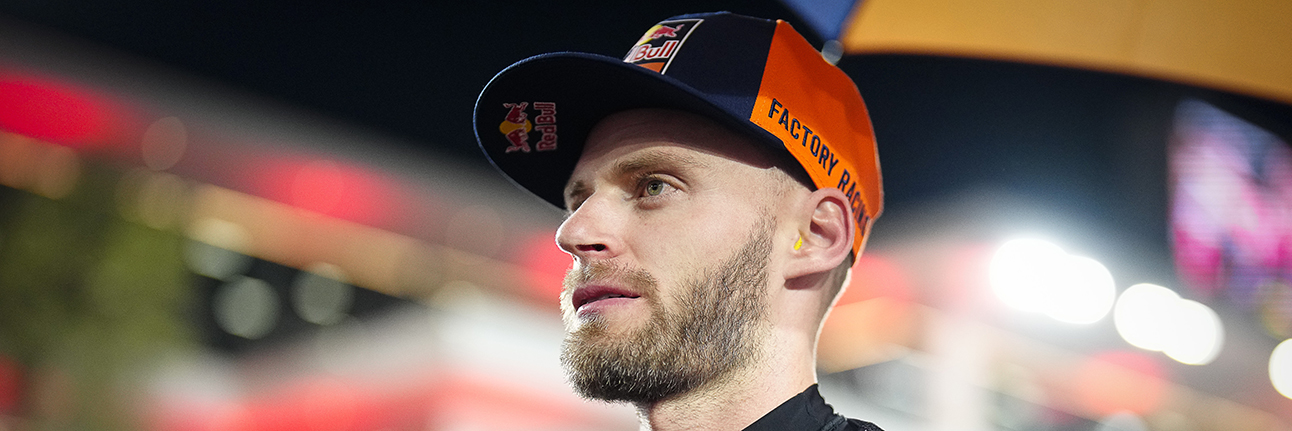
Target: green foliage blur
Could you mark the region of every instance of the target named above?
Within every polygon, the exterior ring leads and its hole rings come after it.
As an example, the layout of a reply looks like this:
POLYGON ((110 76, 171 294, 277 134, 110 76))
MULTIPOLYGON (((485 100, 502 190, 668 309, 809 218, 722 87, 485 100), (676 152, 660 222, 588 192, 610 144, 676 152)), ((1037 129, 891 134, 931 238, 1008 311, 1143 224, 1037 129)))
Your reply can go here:
POLYGON ((184 240, 177 231, 156 229, 125 219, 119 209, 121 172, 107 166, 82 162, 76 185, 67 196, 54 200, 22 190, 0 186, 0 357, 18 363, 17 401, 10 411, 0 411, 0 429, 63 430, 111 430, 140 428, 134 394, 140 389, 137 377, 169 351, 194 347, 194 332, 187 315, 194 307, 182 258, 184 240))

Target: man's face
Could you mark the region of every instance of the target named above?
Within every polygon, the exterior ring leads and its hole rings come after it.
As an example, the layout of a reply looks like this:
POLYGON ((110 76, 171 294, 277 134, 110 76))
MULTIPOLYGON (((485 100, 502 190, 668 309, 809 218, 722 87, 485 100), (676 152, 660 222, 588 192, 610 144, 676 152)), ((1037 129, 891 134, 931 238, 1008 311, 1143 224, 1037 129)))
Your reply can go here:
POLYGON ((562 357, 577 389, 588 397, 635 402, 651 402, 691 390, 753 360, 767 314, 767 279, 776 219, 771 209, 779 195, 768 162, 752 148, 753 144, 700 117, 672 111, 636 110, 613 115, 602 121, 590 136, 565 193, 571 213, 558 232, 558 244, 575 258, 560 301, 569 334, 562 357))

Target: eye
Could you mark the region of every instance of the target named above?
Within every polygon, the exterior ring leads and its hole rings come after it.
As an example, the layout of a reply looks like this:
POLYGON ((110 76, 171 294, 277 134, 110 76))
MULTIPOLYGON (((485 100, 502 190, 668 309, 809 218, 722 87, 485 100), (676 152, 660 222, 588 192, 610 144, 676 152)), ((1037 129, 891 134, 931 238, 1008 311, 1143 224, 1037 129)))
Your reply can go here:
POLYGON ((645 205, 649 207, 654 207, 662 204, 669 199, 671 195, 678 191, 678 183, 675 178, 662 174, 647 174, 636 180, 637 186, 634 198, 638 200, 640 205, 645 205))
POLYGON ((658 196, 663 193, 667 185, 664 181, 656 179, 648 180, 644 188, 645 196, 658 196))

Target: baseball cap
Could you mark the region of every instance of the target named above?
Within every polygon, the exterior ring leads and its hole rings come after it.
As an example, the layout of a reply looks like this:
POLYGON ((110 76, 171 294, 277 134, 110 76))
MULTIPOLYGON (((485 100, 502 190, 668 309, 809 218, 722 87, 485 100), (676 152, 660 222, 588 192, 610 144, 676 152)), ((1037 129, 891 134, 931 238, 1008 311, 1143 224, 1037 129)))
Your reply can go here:
POLYGON ((616 112, 639 108, 677 109, 704 116, 750 138, 800 167, 817 188, 837 187, 847 195, 857 226, 852 252, 859 256, 874 221, 882 209, 882 182, 874 135, 865 104, 851 78, 829 63, 787 23, 720 12, 675 16, 650 27, 622 59, 588 53, 562 52, 538 55, 517 62, 497 74, 482 91, 475 106, 474 123, 478 143, 492 164, 513 182, 559 208, 565 208, 563 191, 582 153, 583 144, 592 128, 603 118, 616 112))

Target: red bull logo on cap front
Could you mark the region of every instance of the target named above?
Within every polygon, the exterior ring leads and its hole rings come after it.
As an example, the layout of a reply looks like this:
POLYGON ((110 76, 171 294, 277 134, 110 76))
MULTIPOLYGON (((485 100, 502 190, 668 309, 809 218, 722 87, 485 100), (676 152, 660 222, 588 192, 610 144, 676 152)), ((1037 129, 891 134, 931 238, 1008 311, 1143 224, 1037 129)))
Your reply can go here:
POLYGON ((526 108, 531 107, 531 102, 502 103, 507 110, 504 120, 500 123, 499 130, 504 136, 509 144, 503 153, 511 153, 517 151, 528 153, 533 149, 540 151, 549 151, 557 149, 558 141, 556 119, 557 111, 555 102, 532 102, 532 108, 538 112, 532 123, 526 108), (537 131, 541 133, 537 142, 532 149, 529 140, 532 131, 537 131))
POLYGON ((662 73, 666 72, 669 64, 691 32, 702 23, 703 19, 682 19, 662 22, 648 29, 624 58, 624 62, 644 67, 662 73))
POLYGON ((675 27, 665 26, 667 25, 657 24, 647 31, 645 35, 635 44, 638 45, 654 39, 667 37, 672 38, 678 38, 677 32, 682 29, 688 24, 679 24, 675 27))

